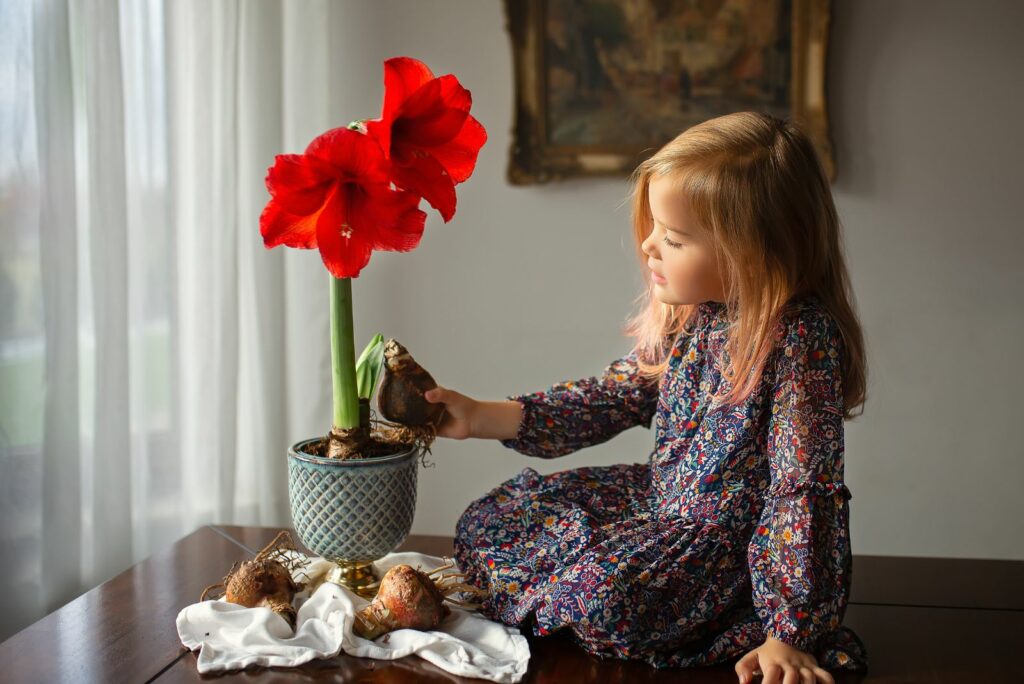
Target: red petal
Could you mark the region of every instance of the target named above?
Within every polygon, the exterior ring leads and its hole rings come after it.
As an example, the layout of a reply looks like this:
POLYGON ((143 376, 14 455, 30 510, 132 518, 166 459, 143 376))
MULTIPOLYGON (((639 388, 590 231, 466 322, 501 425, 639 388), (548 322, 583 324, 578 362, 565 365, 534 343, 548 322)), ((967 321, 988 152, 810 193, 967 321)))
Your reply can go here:
POLYGON ((317 248, 317 221, 320 211, 305 216, 292 214, 284 211, 277 200, 271 199, 260 214, 260 230, 266 248, 272 248, 282 244, 294 248, 317 248))
POLYGON ((424 228, 426 215, 418 206, 421 198, 410 192, 379 188, 372 189, 364 188, 362 192, 352 192, 352 218, 359 228, 365 228, 367 234, 373 234, 373 249, 404 252, 414 249, 420 242, 424 228))
POLYGON ((330 130, 315 138, 306 149, 306 155, 330 164, 340 181, 355 181, 368 184, 389 182, 386 159, 378 142, 375 138, 345 127, 340 127, 330 130))
POLYGON ((265 180, 266 186, 270 193, 281 205, 283 209, 293 214, 306 215, 319 211, 323 204, 333 179, 326 172, 323 165, 304 155, 289 154, 276 155, 274 165, 269 168, 265 180))
POLYGON ((384 153, 385 157, 390 157, 391 137, 391 121, 386 122, 381 119, 363 121, 364 125, 367 130, 367 136, 375 139, 384 153))
POLYGON ((446 169, 454 182, 461 183, 470 177, 474 170, 480 148, 487 142, 487 133, 483 126, 472 116, 468 116, 462 129, 455 139, 445 144, 436 147, 426 148, 428 152, 438 160, 446 169))
POLYGON ((434 74, 423 62, 409 57, 393 57, 384 62, 384 80, 385 92, 382 117, 386 120, 392 118, 398 107, 424 84, 434 79, 434 74))
POLYGON ((351 192, 343 187, 331 196, 317 222, 316 231, 321 257, 329 272, 336 278, 355 278, 370 259, 372 248, 366 236, 352 226, 349 221, 350 207, 346 197, 351 192))
POLYGON ((449 74, 430 81, 422 86, 403 104, 393 125, 392 135, 396 138, 401 137, 405 143, 421 146, 436 146, 452 140, 463 127, 471 105, 471 96, 469 91, 462 87, 454 76, 449 74))
POLYGON ((456 196, 454 182, 442 165, 433 157, 419 149, 399 145, 397 141, 392 161, 392 178, 396 186, 406 189, 427 200, 442 216, 446 224, 453 217, 456 207, 456 196))
POLYGON ((390 154, 392 123, 405 100, 425 83, 433 79, 434 75, 426 65, 418 60, 408 57, 393 57, 384 62, 384 95, 381 118, 376 120, 365 122, 368 129, 376 127, 374 133, 386 155, 390 154))

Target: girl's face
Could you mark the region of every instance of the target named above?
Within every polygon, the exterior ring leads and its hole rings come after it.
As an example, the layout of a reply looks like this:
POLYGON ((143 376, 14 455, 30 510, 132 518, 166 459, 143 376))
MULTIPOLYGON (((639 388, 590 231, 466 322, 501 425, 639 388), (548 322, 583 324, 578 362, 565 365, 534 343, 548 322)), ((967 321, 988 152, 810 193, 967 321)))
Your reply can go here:
POLYGON ((654 176, 649 183, 648 201, 653 219, 652 231, 642 244, 642 250, 648 257, 648 265, 651 270, 655 296, 664 303, 673 305, 698 304, 707 301, 723 302, 725 298, 724 284, 721 279, 713 248, 693 217, 684 195, 671 187, 671 182, 663 177, 654 176))

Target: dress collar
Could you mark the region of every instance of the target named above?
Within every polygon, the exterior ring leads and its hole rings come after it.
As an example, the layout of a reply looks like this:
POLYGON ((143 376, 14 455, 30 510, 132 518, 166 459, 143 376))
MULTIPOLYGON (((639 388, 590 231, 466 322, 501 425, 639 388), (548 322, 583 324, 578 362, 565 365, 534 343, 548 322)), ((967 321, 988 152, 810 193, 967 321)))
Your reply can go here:
POLYGON ((726 306, 725 302, 708 301, 698 304, 698 310, 709 317, 713 317, 717 316, 726 310, 726 306))
POLYGON ((723 302, 707 301, 699 304, 697 309, 700 313, 700 319, 704 325, 708 326, 715 330, 721 329, 726 321, 727 305, 723 302))
MULTIPOLYGON (((698 304, 698 310, 704 314, 707 318, 716 318, 726 311, 727 307, 724 302, 706 301, 698 304)), ((812 293, 795 296, 790 300, 791 304, 799 308, 810 306, 814 306, 820 304, 820 300, 817 295, 812 293)))

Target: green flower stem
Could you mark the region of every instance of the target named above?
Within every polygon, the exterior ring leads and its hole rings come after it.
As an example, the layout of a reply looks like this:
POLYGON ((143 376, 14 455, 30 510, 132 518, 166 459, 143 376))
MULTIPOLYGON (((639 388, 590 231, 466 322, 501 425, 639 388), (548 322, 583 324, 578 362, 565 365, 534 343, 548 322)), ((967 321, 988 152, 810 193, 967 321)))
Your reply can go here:
POLYGON ((337 278, 331 275, 330 305, 331 319, 331 347, 333 390, 333 422, 335 427, 342 429, 358 427, 360 422, 355 363, 351 282, 351 278, 337 278))

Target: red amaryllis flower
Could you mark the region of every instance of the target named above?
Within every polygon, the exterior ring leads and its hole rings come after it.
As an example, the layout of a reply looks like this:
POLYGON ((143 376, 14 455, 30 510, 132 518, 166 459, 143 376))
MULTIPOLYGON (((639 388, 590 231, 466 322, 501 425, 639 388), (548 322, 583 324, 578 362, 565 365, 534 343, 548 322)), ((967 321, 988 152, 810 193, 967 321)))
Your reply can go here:
POLYGON ((356 130, 342 127, 327 131, 313 140, 303 154, 276 155, 274 165, 267 170, 266 185, 272 197, 260 215, 260 230, 267 249, 282 245, 299 248, 318 248, 328 270, 337 278, 354 278, 369 261, 372 250, 409 251, 417 246, 422 236, 426 215, 418 206, 420 198, 416 193, 390 188, 389 164, 376 140, 356 130))
POLYGON ((439 211, 446 223, 454 216, 456 203, 455 184, 465 181, 473 172, 479 151, 488 138, 484 128, 470 113, 471 95, 452 74, 435 78, 430 69, 420 61, 407 57, 394 57, 385 62, 385 89, 382 117, 364 122, 367 132, 376 138, 392 164, 392 179, 395 185, 420 195, 439 211))

